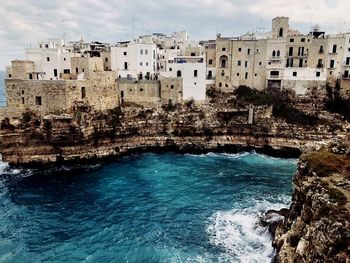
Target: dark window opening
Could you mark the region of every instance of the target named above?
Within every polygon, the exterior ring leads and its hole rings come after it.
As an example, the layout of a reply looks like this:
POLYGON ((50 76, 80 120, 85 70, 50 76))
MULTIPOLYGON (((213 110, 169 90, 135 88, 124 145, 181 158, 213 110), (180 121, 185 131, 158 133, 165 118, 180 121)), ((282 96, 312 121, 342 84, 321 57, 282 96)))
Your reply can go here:
POLYGON ((241 52, 242 48, 238 48, 238 52, 241 52))
POLYGON ((242 61, 238 60, 237 65, 240 66, 241 66, 241 62, 242 61))
POLYGON ((332 52, 333 53, 337 53, 337 45, 333 45, 332 52))
POLYGON ((124 52, 124 56, 128 55, 127 54, 127 52, 124 52))
POLYGON ((245 79, 248 79, 248 72, 246 72, 245 75, 245 79))
POLYGON ((86 96, 86 88, 85 87, 81 87, 81 97, 83 100, 86 96))
POLYGON ((220 65, 222 68, 226 68, 228 65, 227 64, 228 58, 226 56, 222 56, 221 58, 220 56, 220 65))
POLYGON ((346 65, 350 65, 350 57, 347 57, 346 60, 346 65))
POLYGON ((283 37, 283 28, 280 28, 279 33, 279 37, 283 37))
POLYGON ((332 60, 330 62, 330 68, 334 68, 335 62, 336 61, 332 60))
POLYGON ((22 99, 22 104, 25 104, 25 100, 22 96, 21 101, 22 99))
POLYGON ((293 72, 293 76, 296 77, 297 76, 297 72, 293 72))
POLYGON ((124 62, 124 70, 128 70, 128 63, 126 62, 124 62))
POLYGON ((51 61, 50 60, 50 57, 47 57, 47 62, 51 61))
POLYGON ((224 70, 222 70, 221 75, 221 76, 225 76, 225 74, 224 70))
POLYGON ((293 56, 293 47, 289 47, 289 56, 293 56))
POLYGON ((248 61, 245 61, 245 66, 247 69, 248 65, 248 61))
POLYGON ((145 90, 142 88, 140 88, 140 92, 143 92, 145 90))
POLYGON ((35 100, 37 106, 41 106, 42 104, 42 97, 41 96, 37 96, 36 95, 35 100))
POLYGON ((198 70, 194 70, 194 77, 198 77, 198 70))
POLYGON ((64 69, 63 73, 64 71, 64 74, 70 74, 70 69, 64 69))
POLYGON ((76 66, 76 74, 78 74, 79 70, 76 66))
POLYGON ((247 52, 248 55, 250 55, 250 49, 248 49, 247 52))
POLYGON ((108 62, 108 58, 105 58, 105 62, 108 62))
POLYGON ((121 91, 121 101, 123 104, 124 100, 124 91, 121 91))
POLYGON ((213 61, 212 59, 209 59, 208 64, 211 65, 212 65, 213 61))
POLYGON ((305 38, 301 38, 301 42, 305 42, 305 38))
POLYGON ((324 53, 324 47, 322 46, 320 46, 319 53, 324 53))
POLYGON ((219 86, 220 87, 222 87, 222 83, 220 81, 219 86))
POLYGON ((172 86, 169 88, 174 89, 174 85, 170 85, 172 86))
POLYGON ((303 67, 303 59, 299 59, 299 67, 303 67))
POLYGON ((177 72, 177 77, 181 77, 182 75, 181 71, 179 69, 177 72))
POLYGON ((30 72, 29 77, 29 79, 33 79, 33 76, 30 72))
POLYGON ((294 42, 294 38, 292 38, 291 37, 290 42, 294 42))
POLYGON ((191 53, 191 56, 196 56, 196 54, 195 53, 191 53))
POLYGON ((320 72, 316 72, 316 77, 320 77, 320 72))
POLYGON ((54 69, 54 77, 57 77, 58 73, 57 74, 57 69, 54 69))
POLYGON ((208 71, 208 79, 212 79, 212 71, 210 71, 212 70, 208 71))
POLYGON ((279 71, 271 71, 270 74, 270 76, 279 76, 279 71))

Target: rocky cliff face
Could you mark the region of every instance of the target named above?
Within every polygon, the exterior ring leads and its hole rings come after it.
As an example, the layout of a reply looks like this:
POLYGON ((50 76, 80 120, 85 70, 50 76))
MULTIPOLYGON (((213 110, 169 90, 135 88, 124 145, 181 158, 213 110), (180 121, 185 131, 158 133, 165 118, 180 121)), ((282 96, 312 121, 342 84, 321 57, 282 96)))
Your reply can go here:
MULTIPOLYGON (((270 223, 270 229, 272 228, 274 236, 273 246, 277 249, 277 254, 273 261, 282 263, 301 262, 319 263, 332 262, 342 262, 346 263, 350 262, 350 145, 348 136, 346 144, 338 140, 327 147, 322 148, 316 152, 310 152, 301 156, 298 167, 298 170, 293 180, 294 186, 292 201, 289 212, 283 211, 285 219, 277 224, 276 230, 270 223)), ((269 214, 276 213, 282 214, 274 211, 270 211, 269 214)), ((269 215, 265 216, 265 222, 269 215)), ((276 222, 274 224, 276 228, 276 222)))
POLYGON ((136 150, 144 150, 161 149, 191 152, 222 151, 233 152, 253 149, 271 154, 277 154, 285 156, 298 156, 303 149, 317 142, 328 140, 335 134, 335 127, 327 124, 313 125, 300 125, 293 123, 288 123, 282 119, 273 118, 271 107, 265 106, 254 107, 254 123, 248 123, 249 107, 243 107, 232 109, 227 102, 219 104, 197 105, 191 100, 181 105, 166 105, 162 109, 146 108, 135 105, 128 105, 108 111, 92 111, 88 105, 77 105, 74 114, 53 116, 35 116, 30 113, 25 113, 20 119, 3 121, 1 125, 0 136, 0 151, 4 161, 15 164, 51 163, 65 161, 78 161, 111 156, 115 156, 136 150))

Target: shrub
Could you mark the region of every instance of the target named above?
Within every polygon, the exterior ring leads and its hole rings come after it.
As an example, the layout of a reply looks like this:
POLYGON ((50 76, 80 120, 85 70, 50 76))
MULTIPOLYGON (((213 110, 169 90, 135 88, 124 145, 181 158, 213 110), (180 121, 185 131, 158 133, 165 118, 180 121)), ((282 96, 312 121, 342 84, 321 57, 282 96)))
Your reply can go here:
POLYGON ((345 195, 339 190, 335 188, 331 188, 327 190, 329 191, 328 192, 329 196, 332 201, 337 203, 342 206, 346 204, 347 203, 347 199, 345 195))

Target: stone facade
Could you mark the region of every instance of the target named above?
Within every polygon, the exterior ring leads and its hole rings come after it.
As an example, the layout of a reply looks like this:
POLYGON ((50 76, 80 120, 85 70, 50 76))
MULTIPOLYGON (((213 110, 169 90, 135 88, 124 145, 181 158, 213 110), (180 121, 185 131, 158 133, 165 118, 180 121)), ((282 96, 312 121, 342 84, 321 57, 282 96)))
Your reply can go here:
POLYGON ((137 80, 118 79, 117 82, 118 93, 120 97, 120 103, 129 102, 133 102, 145 106, 153 106, 158 107, 162 104, 173 103, 178 103, 182 101, 182 82, 181 78, 169 78, 163 77, 159 80, 143 80, 135 81, 137 80))

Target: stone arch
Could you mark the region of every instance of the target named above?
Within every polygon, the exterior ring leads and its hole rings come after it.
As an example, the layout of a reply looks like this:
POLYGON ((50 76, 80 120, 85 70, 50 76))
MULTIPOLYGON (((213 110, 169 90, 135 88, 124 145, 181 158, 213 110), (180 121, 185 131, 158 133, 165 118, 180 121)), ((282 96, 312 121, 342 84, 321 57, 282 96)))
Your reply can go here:
POLYGON ((228 66, 228 57, 225 55, 224 55, 220 57, 220 67, 223 68, 227 68, 228 66))

